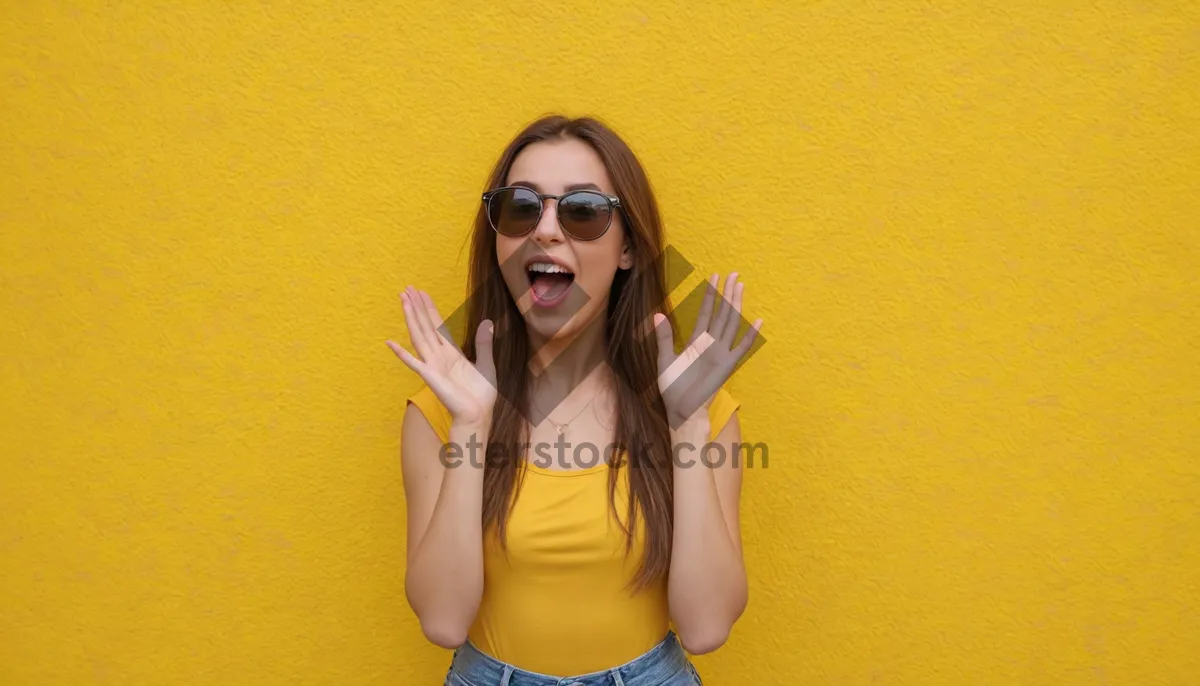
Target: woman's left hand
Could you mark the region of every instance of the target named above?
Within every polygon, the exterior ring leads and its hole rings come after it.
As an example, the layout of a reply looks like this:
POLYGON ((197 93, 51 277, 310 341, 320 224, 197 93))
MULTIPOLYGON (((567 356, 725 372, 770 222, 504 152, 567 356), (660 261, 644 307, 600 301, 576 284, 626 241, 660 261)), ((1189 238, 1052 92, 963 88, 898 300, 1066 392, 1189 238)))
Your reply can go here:
POLYGON ((706 412, 716 391, 728 380, 737 364, 751 348, 763 324, 758 318, 735 346, 734 339, 740 326, 744 284, 738 282, 738 275, 735 271, 728 276, 719 308, 713 314, 713 303, 719 277, 715 273, 710 279, 693 332, 686 348, 676 356, 674 351, 673 332, 665 316, 659 313, 653 317, 659 350, 659 388, 667 408, 669 424, 673 430, 706 412))

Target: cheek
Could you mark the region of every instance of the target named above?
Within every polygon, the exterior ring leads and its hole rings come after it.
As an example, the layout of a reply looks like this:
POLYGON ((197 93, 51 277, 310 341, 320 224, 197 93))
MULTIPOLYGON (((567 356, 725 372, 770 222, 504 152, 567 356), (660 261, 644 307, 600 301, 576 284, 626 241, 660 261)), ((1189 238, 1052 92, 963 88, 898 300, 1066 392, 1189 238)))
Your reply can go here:
POLYGON ((589 251, 589 256, 594 263, 602 267, 606 279, 612 279, 612 273, 619 269, 624 241, 621 230, 611 230, 600 239, 587 245, 589 251))
POLYGON ((502 265, 514 255, 521 245, 521 240, 503 236, 497 235, 496 242, 496 248, 498 263, 502 265))
POLYGON ((616 241, 615 246, 609 245, 589 244, 586 248, 578 251, 580 261, 584 266, 581 286, 589 293, 596 293, 607 292, 619 267, 620 259, 620 243, 616 241))
POLYGON ((496 242, 497 262, 506 280, 512 283, 514 279, 525 274, 520 262, 522 239, 503 237, 498 237, 496 242))
POLYGON ((522 241, 520 239, 498 236, 496 244, 497 262, 503 279, 514 297, 518 297, 528 287, 526 274, 519 260, 522 241))

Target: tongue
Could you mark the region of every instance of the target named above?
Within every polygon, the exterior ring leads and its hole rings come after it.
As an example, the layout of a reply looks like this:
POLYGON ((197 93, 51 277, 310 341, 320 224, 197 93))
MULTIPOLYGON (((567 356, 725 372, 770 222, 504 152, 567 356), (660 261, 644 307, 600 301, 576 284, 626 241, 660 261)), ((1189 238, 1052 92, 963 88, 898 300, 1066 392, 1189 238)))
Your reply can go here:
POLYGON ((570 286, 572 280, 569 276, 562 274, 540 274, 534 278, 531 285, 535 296, 538 300, 552 300, 562 295, 570 286))

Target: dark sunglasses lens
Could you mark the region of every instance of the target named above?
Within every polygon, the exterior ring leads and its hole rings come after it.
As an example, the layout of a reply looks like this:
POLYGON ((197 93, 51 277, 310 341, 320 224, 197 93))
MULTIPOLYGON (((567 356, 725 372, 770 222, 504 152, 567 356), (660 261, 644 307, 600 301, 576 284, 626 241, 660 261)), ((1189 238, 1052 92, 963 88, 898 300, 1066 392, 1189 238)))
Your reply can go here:
POLYGON ((492 224, 499 233, 508 236, 520 236, 529 232, 537 223, 541 210, 540 200, 534 192, 528 189, 519 188, 503 190, 491 196, 488 206, 489 217, 492 224))
POLYGON ((606 197, 594 192, 585 191, 571 193, 560 199, 558 207, 558 217, 565 231, 579 240, 592 240, 602 235, 608 227, 611 220, 612 208, 606 197))

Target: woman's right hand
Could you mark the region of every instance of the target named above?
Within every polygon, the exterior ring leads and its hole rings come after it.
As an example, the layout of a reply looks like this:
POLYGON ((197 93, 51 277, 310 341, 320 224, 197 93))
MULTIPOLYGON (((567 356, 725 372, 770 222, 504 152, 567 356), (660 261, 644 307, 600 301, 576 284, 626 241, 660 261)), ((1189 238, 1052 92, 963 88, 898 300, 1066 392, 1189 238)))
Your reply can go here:
POLYGON ((385 342, 401 360, 424 380, 449 412, 454 423, 486 429, 490 423, 492 413, 497 397, 495 368, 492 348, 494 324, 488 320, 482 321, 476 333, 477 362, 473 365, 453 341, 429 295, 410 286, 401 295, 406 323, 415 356, 391 340, 385 342))

